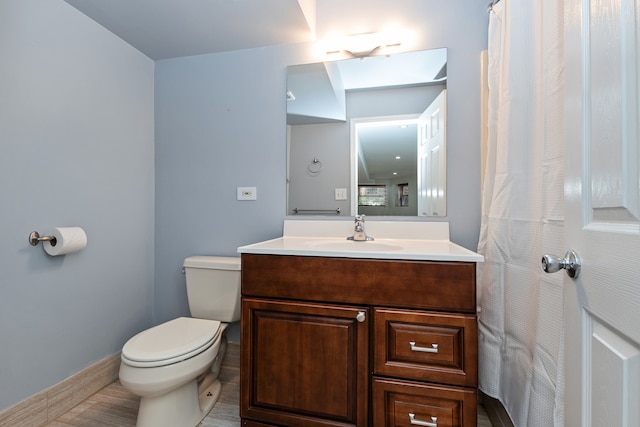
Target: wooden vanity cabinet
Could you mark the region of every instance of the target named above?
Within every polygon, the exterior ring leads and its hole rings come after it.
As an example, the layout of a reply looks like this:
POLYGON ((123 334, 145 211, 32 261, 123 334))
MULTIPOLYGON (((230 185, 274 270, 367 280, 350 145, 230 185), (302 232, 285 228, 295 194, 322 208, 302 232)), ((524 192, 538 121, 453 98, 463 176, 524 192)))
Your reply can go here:
POLYGON ((341 427, 476 426, 477 396, 477 332, 475 280, 475 263, 339 258, 305 256, 246 254, 242 256, 241 383, 240 413, 243 427, 283 426, 288 427, 341 427))

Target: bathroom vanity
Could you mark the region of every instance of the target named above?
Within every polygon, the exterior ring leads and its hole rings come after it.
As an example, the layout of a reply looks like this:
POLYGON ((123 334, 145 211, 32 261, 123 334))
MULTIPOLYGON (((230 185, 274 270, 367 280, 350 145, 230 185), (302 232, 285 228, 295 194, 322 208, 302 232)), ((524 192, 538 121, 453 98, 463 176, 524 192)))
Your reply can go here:
MULTIPOLYGON (((400 230, 389 233, 372 222, 367 224, 369 234, 377 239, 372 242, 342 242, 347 233, 331 230, 335 237, 296 236, 294 228, 285 226, 285 237, 240 248, 242 259, 241 389, 240 409, 243 426, 475 426, 477 413, 477 362, 476 265, 483 257, 457 246, 445 239, 407 239, 400 230), (402 235, 400 239, 380 237, 402 235)), ((413 229, 406 234, 422 236, 413 229)))

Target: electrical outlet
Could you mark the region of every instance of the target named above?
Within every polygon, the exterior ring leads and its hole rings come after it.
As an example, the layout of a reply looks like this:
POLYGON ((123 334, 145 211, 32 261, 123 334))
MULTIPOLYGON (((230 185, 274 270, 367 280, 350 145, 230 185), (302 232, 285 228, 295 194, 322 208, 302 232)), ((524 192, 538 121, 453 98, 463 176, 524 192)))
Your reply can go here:
POLYGON ((335 188, 335 200, 347 200, 347 189, 345 188, 335 188))
POLYGON ((252 200, 257 200, 257 192, 256 187, 237 187, 237 200, 243 201, 252 200))

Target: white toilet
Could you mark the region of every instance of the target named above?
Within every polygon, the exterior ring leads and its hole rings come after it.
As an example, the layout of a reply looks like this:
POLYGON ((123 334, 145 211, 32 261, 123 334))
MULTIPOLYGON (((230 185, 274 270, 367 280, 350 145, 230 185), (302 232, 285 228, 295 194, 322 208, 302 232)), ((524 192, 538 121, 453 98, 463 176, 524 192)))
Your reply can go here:
POLYGON ((218 377, 220 367, 226 348, 225 330, 229 322, 240 320, 240 258, 201 256, 185 258, 184 265, 191 318, 183 317, 166 322, 135 335, 123 346, 119 375, 120 381, 126 389, 141 397, 136 427, 195 427, 210 411, 219 397, 221 386, 218 377))

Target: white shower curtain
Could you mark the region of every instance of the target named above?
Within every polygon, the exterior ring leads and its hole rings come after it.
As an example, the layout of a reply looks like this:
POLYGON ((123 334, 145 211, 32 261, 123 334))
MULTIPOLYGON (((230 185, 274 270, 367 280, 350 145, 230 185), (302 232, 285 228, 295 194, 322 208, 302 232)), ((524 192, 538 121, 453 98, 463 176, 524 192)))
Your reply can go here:
POLYGON ((482 223, 478 251, 485 256, 485 262, 479 265, 479 387, 484 393, 502 401, 516 427, 563 426, 562 274, 544 274, 540 267, 541 256, 547 252, 564 256, 563 246, 563 51, 562 0, 502 0, 492 7, 489 28, 489 127, 482 205, 482 223))

